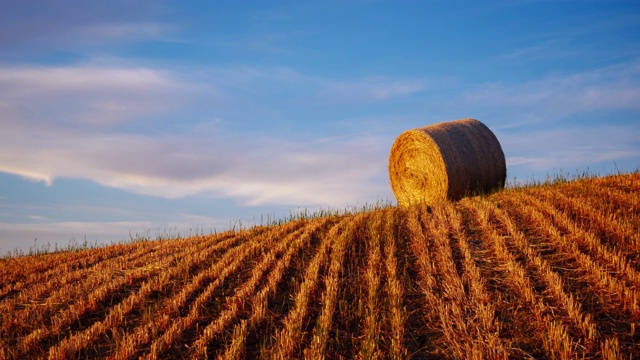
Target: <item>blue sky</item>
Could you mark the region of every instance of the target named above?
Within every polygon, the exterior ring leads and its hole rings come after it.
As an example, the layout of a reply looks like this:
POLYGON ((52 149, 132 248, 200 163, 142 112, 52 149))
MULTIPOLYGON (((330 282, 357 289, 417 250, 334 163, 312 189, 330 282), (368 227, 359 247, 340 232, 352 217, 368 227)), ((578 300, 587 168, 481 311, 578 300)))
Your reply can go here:
POLYGON ((448 120, 470 117, 483 121, 497 136, 507 157, 508 179, 543 179, 554 173, 634 171, 640 167, 640 4, 636 1, 294 1, 290 2, 22 1, 4 1, 0 15, 0 252, 47 243, 66 245, 71 240, 101 243, 129 239, 129 233, 154 235, 227 230, 239 220, 246 226, 307 209, 357 207, 379 201, 395 202, 388 182, 387 159, 393 140, 404 130, 448 120))

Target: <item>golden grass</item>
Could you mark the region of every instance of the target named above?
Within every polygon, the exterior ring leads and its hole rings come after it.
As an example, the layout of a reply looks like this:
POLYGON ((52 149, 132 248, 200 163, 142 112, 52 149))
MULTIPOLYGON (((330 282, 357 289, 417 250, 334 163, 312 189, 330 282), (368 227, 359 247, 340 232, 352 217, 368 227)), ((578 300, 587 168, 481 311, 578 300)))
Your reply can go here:
POLYGON ((496 137, 487 126, 475 119, 464 119, 440 123, 406 131, 397 138, 391 148, 388 167, 391 185, 398 202, 403 207, 423 203, 431 205, 447 200, 457 200, 466 195, 488 192, 504 185, 506 178, 506 164, 504 154, 496 137))

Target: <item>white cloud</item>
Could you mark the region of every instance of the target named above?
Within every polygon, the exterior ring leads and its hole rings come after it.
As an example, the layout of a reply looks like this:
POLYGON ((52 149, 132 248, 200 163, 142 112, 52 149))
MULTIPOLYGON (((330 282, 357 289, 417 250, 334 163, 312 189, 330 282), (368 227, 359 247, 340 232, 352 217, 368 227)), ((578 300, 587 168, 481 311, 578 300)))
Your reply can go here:
POLYGON ((74 133, 61 129, 44 133, 18 126, 9 128, 0 135, 0 171, 51 184, 56 177, 88 179, 100 184, 141 194, 172 198, 201 194, 242 199, 247 205, 274 204, 321 205, 344 205, 373 196, 381 189, 375 180, 386 172, 386 153, 368 147, 370 139, 358 138, 349 142, 324 142, 322 147, 313 144, 282 142, 264 139, 233 136, 225 139, 225 134, 220 133, 216 144, 211 144, 209 138, 202 138, 195 133, 172 136, 150 137, 126 135, 100 135, 84 134, 78 137, 74 133), (47 138, 47 141, 33 142, 29 138, 47 138))
POLYGON ((118 89, 122 90, 132 86, 134 91, 149 90, 158 86, 163 88, 172 85, 165 75, 156 70, 141 68, 103 68, 95 66, 87 65, 86 66, 54 67, 17 67, 0 69, 0 80, 4 88, 8 86, 19 86, 17 96, 27 95, 31 92, 59 90, 89 90, 101 88, 108 90, 118 89))
MULTIPOLYGON (((152 122, 143 127, 152 131, 120 132, 116 125, 146 117, 163 117, 164 113, 186 108, 178 100, 196 92, 200 99, 212 94, 213 85, 204 88, 174 80, 177 76, 170 73, 147 68, 120 68, 83 65, 75 67, 38 67, 0 68, 0 105, 6 110, 0 140, 0 171, 50 185, 59 177, 85 179, 107 186, 142 194, 170 198, 198 195, 235 198, 248 205, 279 204, 342 206, 364 199, 373 198, 386 189, 386 161, 388 146, 375 137, 365 135, 316 141, 308 139, 289 140, 267 135, 246 135, 218 129, 219 119, 206 126, 201 124, 179 130, 154 131, 152 122)), ((381 97, 412 90, 401 84, 391 82, 391 89, 382 90, 381 97)), ((289 80, 299 78, 304 82, 307 78, 286 72, 289 80)), ((237 83, 237 76, 231 73, 231 84, 237 83)), ((228 89, 231 85, 227 82, 221 89, 228 89)))
POLYGON ((88 64, 79 66, 57 67, 10 67, 0 68, 0 108, 6 111, 5 122, 28 122, 33 125, 52 124, 59 126, 63 124, 72 125, 108 126, 154 114, 159 114, 184 100, 188 89, 188 85, 171 77, 168 73, 144 67, 118 68, 88 64))

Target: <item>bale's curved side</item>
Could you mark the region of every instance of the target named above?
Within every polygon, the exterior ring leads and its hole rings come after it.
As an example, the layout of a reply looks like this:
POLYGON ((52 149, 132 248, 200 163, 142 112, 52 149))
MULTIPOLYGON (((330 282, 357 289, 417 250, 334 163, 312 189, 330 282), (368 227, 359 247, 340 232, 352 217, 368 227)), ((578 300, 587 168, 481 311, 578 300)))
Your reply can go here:
POLYGON ((463 119, 454 121, 436 124, 406 131, 399 136, 392 146, 389 161, 389 172, 391 185, 399 204, 404 207, 417 203, 433 204, 447 199, 458 200, 467 194, 488 192, 503 186, 506 179, 506 163, 503 151, 496 137, 489 128, 476 119, 463 119))

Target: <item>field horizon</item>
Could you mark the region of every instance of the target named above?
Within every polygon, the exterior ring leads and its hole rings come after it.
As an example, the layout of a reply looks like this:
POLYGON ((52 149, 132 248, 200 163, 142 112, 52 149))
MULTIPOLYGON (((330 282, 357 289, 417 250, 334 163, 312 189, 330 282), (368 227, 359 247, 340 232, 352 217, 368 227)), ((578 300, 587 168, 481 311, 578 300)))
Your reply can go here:
POLYGON ((361 211, 330 211, 299 216, 272 224, 172 239, 143 239, 93 248, 80 248, 0 258, 0 359, 45 358, 141 358, 318 358, 419 358, 557 358, 632 358, 640 356, 640 258, 640 172, 607 176, 559 177, 507 188, 498 192, 427 207, 372 206, 361 211))

